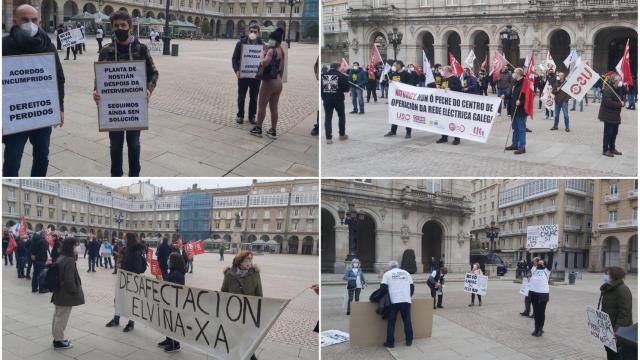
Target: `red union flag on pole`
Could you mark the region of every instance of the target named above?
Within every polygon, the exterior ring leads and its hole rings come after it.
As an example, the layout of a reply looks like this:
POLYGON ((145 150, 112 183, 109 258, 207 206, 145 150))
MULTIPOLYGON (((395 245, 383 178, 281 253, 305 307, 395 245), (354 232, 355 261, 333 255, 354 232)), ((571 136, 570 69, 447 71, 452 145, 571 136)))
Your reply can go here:
POLYGON ((148 249, 147 247, 146 260, 148 262, 150 262, 153 258, 154 249, 149 247, 148 249))
POLYGON ((158 260, 154 259, 151 259, 150 263, 151 269, 151 274, 155 276, 161 276, 162 274, 161 269, 160 269, 158 260))
POLYGON ((343 58, 342 57, 340 66, 338 70, 338 71, 342 73, 346 73, 349 67, 349 65, 345 59, 343 58))
POLYGON ((534 101, 535 93, 534 89, 535 71, 534 57, 533 52, 531 52, 527 67, 523 84, 523 90, 525 93, 525 102, 524 107, 525 111, 531 119, 533 119, 534 107, 534 101))
POLYGON ((25 217, 24 214, 21 218, 21 221, 20 226, 18 232, 19 239, 20 239, 27 234, 27 226, 25 217))
POLYGON ((630 64, 629 41, 628 39, 625 47, 623 56, 618 64, 617 63, 616 70, 621 77, 622 77, 622 81, 624 85, 633 86, 634 83, 632 78, 630 64))
POLYGON ((11 255, 16 248, 17 246, 15 239, 12 232, 10 230, 9 232, 9 243, 6 251, 6 255, 11 255))
POLYGON ((197 240, 193 245, 194 254, 196 255, 203 254, 205 253, 203 241, 201 240, 197 240))
POLYGON ((370 59, 370 64, 375 66, 376 65, 383 62, 383 60, 377 47, 377 44, 373 43, 375 44, 372 44, 370 59))
POLYGON ((494 55, 494 57, 492 67, 490 74, 492 74, 493 80, 496 81, 499 79, 500 75, 501 69, 509 63, 503 55, 497 51, 496 51, 494 55))
POLYGON ((448 53, 449 59, 449 64, 452 68, 453 72, 456 76, 456 77, 460 77, 463 73, 463 69, 462 67, 455 57, 451 52, 448 53))

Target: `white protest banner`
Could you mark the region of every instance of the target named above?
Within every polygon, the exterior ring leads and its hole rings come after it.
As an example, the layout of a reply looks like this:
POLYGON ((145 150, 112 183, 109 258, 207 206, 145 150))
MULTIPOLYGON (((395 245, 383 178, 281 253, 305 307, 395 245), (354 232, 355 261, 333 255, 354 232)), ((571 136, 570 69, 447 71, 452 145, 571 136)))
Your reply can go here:
POLYGON ((543 90, 540 96, 540 99, 542 99, 545 105, 546 109, 550 110, 554 110, 554 95, 552 92, 552 88, 551 84, 547 81, 543 90))
POLYGON ((125 61, 121 62, 94 62, 97 92, 101 97, 98 107, 99 131, 126 130, 143 130, 148 129, 148 112, 146 74, 146 66, 144 61, 125 61))
POLYGON ((556 223, 552 225, 535 225, 527 227, 527 249, 554 249, 558 248, 559 227, 556 223))
POLYGON ((483 275, 477 275, 472 273, 468 273, 465 275, 464 290, 465 292, 472 293, 484 296, 486 293, 488 282, 488 277, 483 275))
POLYGON ((440 89, 416 87, 396 82, 390 82, 389 87, 388 123, 420 130, 486 143, 488 139, 501 99, 497 97, 490 97, 468 94, 440 89))
POLYGON ((570 73, 561 89, 577 101, 581 101, 588 92, 599 79, 599 75, 584 62, 580 62, 580 64, 576 64, 575 70, 571 73, 570 73))
POLYGON ((345 342, 349 340, 349 333, 344 332, 339 330, 328 330, 320 333, 321 337, 320 343, 322 347, 328 346, 345 342))
POLYGON ((529 281, 525 276, 522 281, 522 285, 519 292, 523 295, 526 296, 528 296, 529 290, 529 281))
POLYGON ((3 56, 2 66, 3 70, 2 79, 2 134, 7 135, 61 124, 61 115, 58 90, 55 56, 52 52, 47 54, 41 54, 14 56, 3 56))
POLYGON ((164 335, 192 346, 219 359, 249 359, 290 300, 277 299, 240 295, 196 288, 177 284, 118 269, 116 285, 115 314, 129 318, 137 322, 142 322, 164 335))
POLYGON ((255 78, 260 62, 260 58, 262 51, 264 45, 259 45, 243 44, 242 47, 240 69, 240 78, 255 78))
POLYGON ((591 336, 602 343, 605 346, 616 352, 617 352, 617 347, 615 338, 615 334, 613 330, 609 315, 606 313, 598 310, 591 307, 587 307, 588 326, 591 336))
POLYGON ((61 42, 62 48, 66 49, 67 48, 74 46, 80 43, 84 43, 85 41, 81 29, 77 28, 76 29, 72 29, 68 31, 60 33, 58 36, 61 42))

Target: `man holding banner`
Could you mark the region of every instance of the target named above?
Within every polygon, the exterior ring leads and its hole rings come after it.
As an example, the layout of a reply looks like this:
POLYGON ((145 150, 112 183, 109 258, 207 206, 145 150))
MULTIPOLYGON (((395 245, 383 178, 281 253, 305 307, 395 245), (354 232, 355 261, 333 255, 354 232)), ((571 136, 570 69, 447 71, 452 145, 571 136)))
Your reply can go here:
POLYGON ((260 60, 260 55, 262 50, 263 42, 259 36, 260 30, 258 23, 252 23, 247 30, 248 32, 246 36, 242 36, 236 44, 232 58, 232 67, 238 79, 238 92, 237 99, 238 109, 236 121, 238 124, 242 124, 244 120, 244 115, 245 99, 247 91, 249 91, 249 112, 248 119, 251 124, 256 124, 257 105, 260 86, 260 79, 255 78, 260 60))
MULTIPOLYGON (((439 88, 450 91, 461 92, 463 91, 462 84, 459 78, 454 74, 451 66, 443 66, 443 74, 444 76, 439 88)), ((435 142, 437 143, 448 143, 448 135, 442 135, 440 139, 435 142)), ((453 145, 460 145, 460 137, 454 137, 453 145)))
POLYGON ((13 19, 14 25, 7 36, 3 37, 2 53, 3 57, 3 82, 13 80, 4 74, 6 70, 27 76, 14 79, 24 81, 3 86, 3 141, 5 145, 4 154, 3 177, 18 177, 22 157, 27 140, 33 145, 32 160, 31 177, 43 177, 47 175, 49 149, 52 127, 64 124, 64 88, 65 78, 55 45, 51 41, 48 35, 39 26, 38 11, 30 5, 24 4, 15 8, 13 19), (36 76, 27 75, 37 73, 54 88, 44 92, 45 81, 37 82, 33 81, 36 76), (7 57, 19 55, 33 55, 21 57, 12 67, 7 57), (16 132, 8 134, 11 126, 21 127, 16 132), (48 104, 39 110, 41 104, 48 104), (29 79, 30 83, 22 80, 29 79), (42 56, 32 56, 37 54, 42 56))
MULTIPOLYGON (((99 55, 98 62, 141 61, 145 62, 146 92, 146 103, 142 104, 138 102, 134 103, 137 109, 128 109, 129 113, 133 111, 144 111, 145 115, 149 99, 156 86, 158 78, 158 71, 153 62, 149 49, 136 38, 131 35, 132 20, 129 14, 123 11, 116 11, 110 17, 111 26, 117 39, 103 48, 99 55)), ((111 165, 111 176, 118 177, 123 176, 123 148, 126 132, 126 138, 128 150, 129 177, 138 177, 141 169, 140 160, 140 125, 135 122, 127 122, 120 125, 123 130, 109 130, 111 165), (133 125, 132 130, 125 130, 133 125)), ((101 96, 94 88, 93 98, 100 108, 101 96)), ((135 76, 131 73, 124 72, 113 76, 135 76)), ((112 91, 118 89, 106 89, 112 91)))

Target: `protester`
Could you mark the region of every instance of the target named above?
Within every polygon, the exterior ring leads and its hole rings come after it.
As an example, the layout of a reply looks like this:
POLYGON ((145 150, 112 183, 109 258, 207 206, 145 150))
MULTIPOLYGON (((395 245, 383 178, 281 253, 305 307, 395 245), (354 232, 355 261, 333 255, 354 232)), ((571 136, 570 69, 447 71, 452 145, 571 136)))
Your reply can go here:
POLYGON ((507 107, 508 115, 512 115, 509 113, 511 106, 511 98, 513 83, 513 79, 512 75, 509 71, 506 64, 502 69, 496 82, 497 92, 498 97, 501 97, 503 101, 499 104, 498 113, 500 116, 502 109, 502 104, 503 102, 506 109, 507 107))
POLYGON ((52 237, 54 244, 52 247, 50 254, 51 256, 52 262, 56 262, 56 261, 60 254, 60 248, 62 241, 56 235, 52 235, 52 237))
POLYGON ((166 279, 168 271, 168 263, 169 257, 172 251, 172 249, 169 243, 169 239, 166 237, 164 237, 161 244, 158 247, 155 254, 162 274, 162 279, 166 279))
MULTIPOLYGON (((68 47, 67 46, 66 58, 65 56, 64 60, 69 60, 70 52, 72 52, 74 57, 73 60, 74 60, 78 59, 76 58, 78 50, 77 45, 73 45, 68 47)), ((69 25, 65 27, 64 32, 67 32, 72 30, 75 28, 71 25, 69 25)))
POLYGON ((13 266, 13 252, 9 254, 7 254, 7 250, 9 243, 9 237, 8 232, 3 232, 2 241, 2 249, 4 261, 5 266, 9 265, 13 266))
POLYGON ((435 80, 436 89, 437 88, 441 88, 441 86, 443 78, 443 74, 441 64, 435 64, 434 67, 433 72, 433 76, 435 80))
POLYGON ((515 82, 513 90, 513 100, 511 103, 512 108, 509 112, 513 115, 512 124, 511 126, 513 130, 512 140, 512 144, 504 149, 510 151, 514 151, 514 155, 524 154, 526 151, 525 147, 526 145, 526 122, 528 114, 525 109, 525 105, 526 97, 524 91, 523 92, 524 74, 523 69, 517 67, 514 71, 514 76, 515 82))
MULTIPOLYGON (((472 267, 471 273, 478 276, 482 276, 483 274, 481 269, 479 263, 474 263, 472 267)), ((467 306, 471 307, 474 306, 475 298, 476 294, 472 292, 471 297, 471 303, 467 306)), ((482 299, 480 294, 477 295, 478 299, 478 306, 482 306, 482 299)))
POLYGON ((25 278, 25 272, 24 272, 27 259, 29 251, 26 243, 26 239, 23 237, 22 239, 18 239, 15 252, 16 256, 17 276, 19 278, 25 278))
POLYGON ((89 257, 89 264, 87 272, 96 272, 95 268, 97 259, 100 255, 100 244, 95 237, 91 237, 91 239, 87 245, 89 257))
POLYGON ((325 128, 326 144, 333 144, 332 135, 332 121, 334 109, 337 114, 338 118, 339 136, 340 140, 347 140, 348 136, 346 133, 346 124, 345 107, 344 103, 345 99, 345 92, 349 91, 349 85, 348 78, 338 70, 340 64, 333 63, 327 73, 322 75, 321 86, 322 91, 321 96, 323 103, 325 118, 324 124, 325 128))
POLYGON ((111 258, 113 250, 112 246, 107 240, 103 240, 102 244, 100 248, 100 256, 103 258, 104 268, 107 269, 107 262, 109 265, 110 269, 113 269, 111 258))
POLYGON ((31 256, 31 250, 32 238, 27 235, 24 236, 24 237, 26 253, 27 253, 27 266, 26 277, 25 275, 26 280, 31 280, 31 276, 30 276, 33 263, 31 256))
POLYGON ((388 265, 388 269, 382 277, 380 284, 380 289, 384 292, 388 292, 391 304, 388 315, 387 332, 386 340, 383 345, 390 348, 395 346, 395 328, 398 311, 400 313, 404 324, 405 337, 407 346, 411 346, 413 338, 413 332, 411 318, 411 298, 414 292, 414 286, 412 277, 407 271, 400 269, 397 261, 390 261, 388 265))
POLYGON ((388 100, 388 95, 389 77, 389 73, 382 70, 380 73, 381 80, 380 81, 380 86, 381 94, 380 98, 387 98, 388 100))
POLYGON ((445 281, 444 277, 447 273, 447 269, 443 266, 440 266, 437 270, 433 270, 430 276, 427 281, 427 284, 430 289, 431 295, 433 299, 433 309, 436 309, 436 296, 437 298, 437 308, 443 308, 442 304, 443 294, 443 290, 445 281))
POLYGON ((625 109, 631 110, 635 110, 636 99, 637 95, 637 79, 634 75, 632 78, 633 80, 633 84, 628 86, 627 98, 629 106, 625 109))
POLYGON ((184 271, 186 275, 187 269, 188 259, 188 255, 184 249, 184 245, 179 241, 175 241, 172 246, 172 253, 177 253, 183 257, 184 262, 185 266, 184 271))
MULTIPOLYGON (((193 263, 194 257, 193 253, 188 253, 190 252, 185 251, 187 260, 185 268, 185 272, 188 271, 189 273, 193 273, 193 263)), ((190 244, 193 241, 189 241, 190 244)))
POLYGON ((482 68, 479 72, 478 79, 477 77, 479 89, 478 94, 481 95, 487 96, 488 84, 489 80, 488 82, 486 71, 482 68))
MULTIPOLYGON (((156 86, 158 78, 158 71, 155 66, 152 58, 149 49, 131 34, 132 28, 132 21, 130 15, 124 11, 116 11, 110 17, 110 21, 116 40, 103 48, 100 52, 98 62, 111 61, 128 61, 141 60, 146 62, 147 104, 156 86)), ((111 166, 111 176, 119 177, 123 175, 123 145, 126 137, 128 151, 129 177, 138 177, 141 169, 140 162, 140 130, 129 130, 125 131, 109 131, 111 166)), ((97 104, 100 100, 100 96, 94 87, 93 98, 97 104)))
POLYGON ((545 319, 546 306, 549 299, 549 279, 550 271, 545 266, 544 260, 540 259, 535 267, 532 271, 532 275, 529 284, 530 293, 529 294, 530 300, 534 310, 535 328, 534 332, 530 335, 539 337, 543 334, 544 330, 543 330, 545 319))
MULTIPOLYGON (((126 233, 125 236, 126 242, 126 246, 121 252, 121 260, 119 267, 123 270, 136 273, 137 274, 141 274, 145 272, 147 267, 147 263, 145 260, 145 253, 144 246, 138 239, 135 233, 126 233)), ((114 315, 113 319, 105 325, 108 327, 119 326, 120 315, 114 315)), ((130 319, 122 332, 128 332, 134 328, 134 321, 130 319)))
POLYGON ((355 302, 359 302, 359 299, 361 291, 365 287, 366 283, 362 270, 360 267, 360 261, 357 259, 353 259, 351 262, 351 267, 346 270, 343 280, 347 281, 347 291, 348 295, 347 310, 347 315, 350 315, 350 309, 351 303, 354 299, 355 296, 355 302))
POLYGON ((258 23, 252 23, 247 30, 247 34, 241 37, 236 44, 232 58, 232 66, 237 79, 238 88, 237 101, 238 110, 237 115, 236 122, 241 125, 244 121, 245 107, 245 99, 248 90, 249 93, 249 110, 248 119, 251 124, 256 124, 256 115, 257 111, 258 95, 260 88, 260 79, 254 78, 241 78, 240 69, 244 45, 262 45, 263 41, 260 37, 260 28, 258 23))
MULTIPOLYGON (((57 51, 46 32, 37 26, 40 20, 37 11, 32 5, 22 4, 15 9, 13 15, 13 24, 8 35, 3 37, 2 56, 8 56, 47 53, 53 53, 55 57, 56 73, 59 99, 61 127, 64 123, 64 87, 65 79, 64 74, 57 51)), ((31 154, 33 158, 30 177, 45 177, 47 173, 49 149, 52 127, 45 127, 38 129, 30 130, 3 136, 2 141, 5 147, 4 152, 3 177, 18 177, 22 158, 27 140, 32 144, 33 148, 31 154)))
POLYGON ((367 103, 369 103, 372 94, 375 103, 377 103, 377 96, 376 91, 379 79, 379 77, 375 70, 374 64, 370 64, 367 70, 367 80, 366 84, 367 96, 367 103))
POLYGON ((98 54, 102 49, 102 43, 104 36, 104 32, 102 28, 102 26, 98 25, 97 27, 95 37, 96 35, 96 40, 98 44, 98 54))
POLYGON ((555 115, 554 120, 554 126, 549 130, 558 130, 559 119, 561 110, 564 116, 565 131, 568 132, 570 131, 569 124, 568 103, 570 96, 565 92, 561 89, 565 82, 565 74, 562 72, 558 72, 557 76, 557 80, 553 83, 552 88, 552 94, 554 94, 555 107, 554 108, 555 115))
POLYGON ((466 67, 464 68, 462 85, 464 94, 465 93, 472 94, 478 94, 479 90, 478 81, 474 75, 470 68, 466 67))
MULTIPOLYGON (((165 281, 176 284, 185 285, 185 275, 184 271, 185 265, 183 257, 176 253, 172 253, 169 258, 169 272, 165 281)), ((163 347, 165 352, 175 352, 180 350, 180 343, 172 338, 166 337, 164 341, 158 343, 158 346, 163 347)))
MULTIPOLYGON (((535 316, 535 308, 534 306, 533 311, 530 316, 531 309, 532 311, 531 303, 530 290, 525 297, 524 301, 525 307, 525 309, 520 315, 532 318, 536 317, 535 316)), ((531 268, 527 267, 528 269, 525 275, 530 283, 531 279, 532 272, 537 266, 539 259, 538 257, 534 257, 532 260, 531 268)))
POLYGON ((56 38, 56 50, 58 51, 62 50, 61 41, 59 36, 63 31, 64 33, 64 28, 62 24, 59 24, 56 28, 54 34, 56 38))
POLYGON ((85 28, 83 24, 82 24, 78 27, 80 28, 83 40, 79 45, 80 53, 81 55, 82 53, 82 51, 86 51, 86 43, 85 28))
POLYGON ((115 274, 117 273, 118 265, 120 261, 122 249, 122 246, 121 241, 116 239, 114 242, 113 248, 114 266, 114 270, 111 274, 115 274))
POLYGON ((367 74, 360 66, 358 62, 354 62, 352 69, 348 70, 347 75, 349 79, 350 91, 350 95, 352 99, 353 110, 349 114, 355 114, 357 113, 364 114, 364 101, 363 92, 368 82, 367 78, 367 74))
POLYGON ((284 34, 282 28, 277 28, 269 35, 268 48, 261 53, 261 66, 265 68, 259 93, 258 105, 257 124, 249 133, 260 138, 262 135, 262 127, 266 112, 267 105, 270 107, 271 127, 265 134, 272 139, 277 139, 276 129, 278 118, 278 108, 279 98, 283 88, 283 81, 282 77, 284 73, 285 59, 285 55, 281 45, 284 34))
POLYGON ((66 238, 62 243, 60 256, 56 262, 60 281, 60 287, 52 293, 51 301, 55 307, 52 323, 52 327, 53 343, 54 349, 67 349, 72 347, 71 341, 65 339, 64 334, 70 315, 73 306, 78 306, 85 303, 81 280, 77 268, 74 250, 76 243, 75 238, 66 238))
POLYGON ((224 261, 224 254, 225 250, 224 245, 221 244, 219 250, 219 254, 220 256, 219 261, 224 261))
MULTIPOLYGON (((391 73, 389 76, 389 82, 397 82, 405 84, 410 84, 410 80, 407 72, 404 68, 404 63, 398 60, 392 65, 391 69, 391 73)), ((385 137, 396 136, 398 125, 392 123, 390 131, 383 136, 385 137)), ((411 138, 411 134, 412 130, 410 127, 406 127, 405 139, 411 138)))
POLYGON ((617 150, 615 144, 621 119, 621 110, 624 106, 624 102, 620 100, 621 94, 619 83, 620 81, 620 76, 616 74, 610 77, 610 83, 602 92, 602 99, 599 110, 598 119, 604 123, 603 140, 603 150, 602 155, 609 157, 613 157, 615 155, 622 155, 622 153, 617 150))
MULTIPOLYGON (((444 89, 447 91, 463 92, 462 84, 460 80, 453 72, 451 66, 443 66, 443 78, 439 88, 444 89)), ((440 139, 435 142, 438 143, 448 143, 448 135, 442 135, 440 139)), ((460 145, 460 137, 454 137, 454 142, 453 140, 452 145, 460 145)))
MULTIPOLYGON (((633 325, 632 312, 632 294, 628 286, 624 283, 625 271, 619 267, 609 267, 605 270, 604 283, 600 288, 600 296, 598 304, 598 309, 607 314, 608 313, 614 333, 621 327, 633 325)), ((632 359, 637 358, 636 349, 624 347, 624 344, 616 339, 617 353, 605 346, 608 360, 627 359, 632 359)))

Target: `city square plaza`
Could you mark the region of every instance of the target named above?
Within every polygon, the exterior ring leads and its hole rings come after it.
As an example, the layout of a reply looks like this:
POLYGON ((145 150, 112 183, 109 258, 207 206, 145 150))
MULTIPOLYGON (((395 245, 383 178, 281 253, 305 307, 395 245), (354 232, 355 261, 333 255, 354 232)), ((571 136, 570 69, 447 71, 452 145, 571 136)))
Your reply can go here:
MULTIPOLYGON (((441 135, 413 129, 411 139, 405 139, 405 129, 400 125, 395 137, 382 137, 389 131, 387 98, 365 103, 365 114, 347 114, 352 108, 350 96, 345 99, 346 132, 350 139, 344 141, 334 140, 334 144, 328 145, 322 140, 322 162, 323 176, 357 176, 376 177, 404 175, 410 176, 450 177, 455 176, 569 176, 603 177, 610 176, 637 176, 637 152, 638 112, 622 108, 620 126, 615 147, 624 154, 610 158, 602 155, 603 123, 597 119, 600 103, 592 103, 593 92, 589 92, 589 104, 585 104, 582 113, 578 102, 575 111, 569 111, 570 132, 564 132, 564 119, 561 113, 558 131, 550 131, 554 120, 545 118, 544 106, 538 110, 538 96, 534 100, 534 117, 527 120, 527 127, 534 132, 526 134, 526 154, 514 155, 512 151, 504 151, 504 147, 511 145, 511 117, 504 113, 496 117, 487 144, 463 139, 459 145, 452 146, 453 137, 445 144, 436 144, 441 135)), ((337 116, 334 112, 333 119, 333 135, 337 137, 337 116)), ((570 99, 569 110, 573 103, 570 99)), ((489 96, 498 96, 489 92, 489 96)))
MULTIPOLYGON (((583 273, 574 286, 561 283, 550 286, 550 299, 546 309, 545 333, 540 337, 533 337, 534 319, 519 315, 524 309, 524 298, 519 292, 521 284, 513 282, 516 272, 511 270, 498 280, 489 280, 486 296, 482 296, 482 306, 469 307, 470 294, 463 291, 463 274, 447 274, 445 283, 442 309, 433 310, 432 337, 413 340, 412 346, 408 347, 401 341, 397 341, 394 348, 383 347, 385 333, 380 334, 378 346, 352 346, 347 342, 321 348, 323 359, 400 359, 404 360, 421 359, 528 360, 533 359, 593 360, 606 358, 604 347, 588 333, 586 307, 597 307, 603 273, 583 273)), ((346 286, 341 274, 322 274, 322 331, 334 329, 349 333, 349 316, 346 316, 346 286)), ((413 274, 416 286, 413 299, 427 299, 431 305, 431 298, 424 274, 413 274)), ((372 292, 379 288, 378 274, 369 273, 364 275, 368 283, 360 296, 360 302, 367 302, 372 292)), ((637 274, 628 274, 624 280, 633 295, 633 322, 637 324, 637 274)), ((380 317, 376 313, 371 312, 372 319, 380 317)))
MULTIPOLYGON (((318 56, 317 44, 292 42, 288 53, 287 76, 279 102, 278 139, 258 138, 248 134, 252 126, 247 120, 241 125, 235 122, 237 110, 237 79, 230 64, 236 40, 172 40, 171 44, 179 45, 179 56, 166 56, 156 51, 151 53, 159 75, 158 84, 149 102, 149 129, 141 132, 141 176, 318 176, 318 138, 309 134, 316 122, 318 83, 314 74, 314 65, 318 56)), ((97 107, 91 96, 94 85, 94 63, 98 58, 98 46, 94 37, 90 34, 86 40, 86 51, 75 60, 63 60, 67 50, 58 51, 65 74, 64 127, 53 129, 50 146, 48 176, 110 176, 110 144, 108 132, 98 132, 97 107)), ((19 176, 29 176, 32 161, 30 144, 26 145, 19 176)), ((124 169, 127 176, 128 162, 125 144, 124 169)), ((264 127, 270 126, 270 116, 267 108, 264 127)), ((249 98, 248 92, 244 107, 248 110, 249 98)), ((142 42, 149 45, 149 40, 142 38, 142 42)), ((106 37, 103 46, 111 41, 106 37)))
MULTIPOLYGON (((60 360, 67 359, 90 360, 144 359, 213 359, 184 343, 181 350, 175 353, 167 353, 155 345, 165 337, 144 323, 136 322, 134 330, 123 334, 126 317, 121 319, 120 326, 108 328, 104 326, 114 315, 114 283, 116 278, 111 269, 97 268, 95 273, 87 273, 88 259, 80 254, 77 263, 85 298, 85 304, 73 308, 65 334, 74 347, 63 351, 55 351, 52 346, 51 324, 54 307, 50 302, 51 293, 45 294, 31 293, 30 280, 18 279, 15 266, 4 266, 2 273, 2 360, 23 359, 60 360)), ((319 318, 318 297, 309 287, 317 283, 318 258, 309 256, 264 254, 254 256, 254 262, 260 269, 263 291, 265 297, 291 300, 255 352, 258 359, 318 359, 318 334, 312 331, 319 318)), ((204 289, 219 290, 222 284, 224 268, 231 265, 233 254, 227 253, 223 261, 219 261, 218 252, 195 256, 194 272, 186 274, 186 285, 204 289)), ((145 275, 149 276, 150 268, 145 275)))

